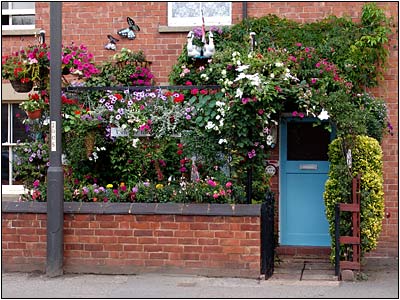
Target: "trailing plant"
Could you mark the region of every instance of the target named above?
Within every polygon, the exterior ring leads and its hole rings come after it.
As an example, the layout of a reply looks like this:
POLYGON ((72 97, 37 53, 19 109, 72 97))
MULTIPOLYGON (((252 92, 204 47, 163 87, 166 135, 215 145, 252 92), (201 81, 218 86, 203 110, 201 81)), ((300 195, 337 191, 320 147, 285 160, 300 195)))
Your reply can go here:
MULTIPOLYGON (((384 214, 384 199, 383 184, 382 161, 382 151, 378 141, 370 137, 358 135, 354 137, 352 136, 346 137, 354 140, 351 148, 347 148, 346 144, 343 138, 335 139, 329 146, 329 153, 330 168, 327 181, 325 185, 324 199, 326 208, 326 215, 329 223, 329 227, 332 243, 331 259, 334 260, 335 254, 335 205, 338 203, 351 203, 351 184, 352 178, 361 175, 361 253, 362 255, 376 248, 378 237, 381 231, 384 214), (344 157, 348 157, 351 152, 351 162, 344 157)), ((340 226, 340 236, 352 235, 352 225, 351 214, 342 213, 341 217, 340 226)), ((341 245, 340 252, 341 259, 350 259, 351 255, 351 248, 345 245, 341 245)))

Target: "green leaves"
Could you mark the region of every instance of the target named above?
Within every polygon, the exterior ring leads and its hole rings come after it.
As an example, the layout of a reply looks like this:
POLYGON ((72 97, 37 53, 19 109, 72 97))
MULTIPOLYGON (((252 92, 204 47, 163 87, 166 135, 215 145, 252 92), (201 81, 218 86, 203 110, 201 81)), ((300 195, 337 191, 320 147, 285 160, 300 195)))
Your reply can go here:
MULTIPOLYGON (((332 239, 332 252, 331 257, 334 258, 334 215, 336 203, 347 203, 351 202, 351 179, 361 173, 361 235, 362 239, 361 246, 362 255, 376 248, 378 238, 381 230, 384 213, 383 175, 382 170, 382 150, 377 140, 366 136, 357 136, 354 138, 349 135, 346 139, 338 138, 331 143, 329 147, 329 159, 331 163, 329 173, 329 178, 325 185, 324 197, 326 209, 326 213, 330 227, 330 231, 332 239), (346 154, 348 149, 351 149, 352 165, 350 170, 346 163, 346 154)), ((341 221, 341 235, 348 235, 351 227, 351 214, 342 214, 341 221)), ((344 248, 342 245, 340 253, 344 254, 344 248)))

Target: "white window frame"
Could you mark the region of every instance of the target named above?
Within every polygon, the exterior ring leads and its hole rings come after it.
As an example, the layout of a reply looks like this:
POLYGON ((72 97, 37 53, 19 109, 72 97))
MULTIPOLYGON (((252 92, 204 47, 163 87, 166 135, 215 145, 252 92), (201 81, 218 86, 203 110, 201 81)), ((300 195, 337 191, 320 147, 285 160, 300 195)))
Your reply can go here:
MULTIPOLYGON (((31 9, 14 9, 10 8, 8 9, 2 9, 2 16, 4 15, 8 15, 11 20, 10 19, 10 23, 12 19, 12 16, 19 15, 35 15, 35 8, 31 9)), ((23 25, 14 25, 10 24, 12 25, 2 25, 2 30, 12 30, 31 29, 35 29, 35 24, 23 25)), ((9 7, 10 7, 12 2, 16 2, 14 1, 6 1, 9 3, 9 7)), ((31 1, 26 1, 29 2, 33 2, 31 1)))
POLYGON ((9 168, 8 177, 8 184, 2 184, 2 194, 21 194, 25 192, 23 185, 13 184, 13 168, 14 152, 14 148, 18 145, 14 142, 9 142, 13 140, 12 139, 14 129, 12 125, 13 112, 12 105, 19 104, 16 102, 10 102, 6 101, 1 103, 7 106, 7 116, 8 114, 7 121, 8 121, 7 140, 6 142, 1 144, 3 152, 3 147, 7 147, 8 149, 9 168))
MULTIPOLYGON (((173 2, 168 2, 168 27, 193 26, 202 26, 201 10, 197 17, 177 18, 172 17, 173 2)), ((232 25, 232 4, 233 3, 229 2, 230 8, 229 16, 225 17, 218 16, 214 17, 204 17, 205 25, 209 26, 213 25, 218 26, 232 25)), ((196 2, 202 6, 203 2, 196 2)), ((214 3, 219 3, 218 1, 214 3)))

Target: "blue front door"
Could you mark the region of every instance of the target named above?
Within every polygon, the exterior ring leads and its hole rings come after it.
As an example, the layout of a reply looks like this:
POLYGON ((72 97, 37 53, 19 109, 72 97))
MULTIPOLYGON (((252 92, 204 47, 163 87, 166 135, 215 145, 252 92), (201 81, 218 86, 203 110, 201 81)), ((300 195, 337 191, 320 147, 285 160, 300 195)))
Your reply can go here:
POLYGON ((325 214, 325 209, 323 197, 324 187, 328 172, 329 166, 327 154, 328 150, 328 146, 331 140, 331 134, 322 126, 313 126, 312 119, 284 118, 281 123, 281 147, 280 162, 281 190, 280 213, 280 245, 287 245, 314 246, 330 246, 330 240, 328 223, 325 214))

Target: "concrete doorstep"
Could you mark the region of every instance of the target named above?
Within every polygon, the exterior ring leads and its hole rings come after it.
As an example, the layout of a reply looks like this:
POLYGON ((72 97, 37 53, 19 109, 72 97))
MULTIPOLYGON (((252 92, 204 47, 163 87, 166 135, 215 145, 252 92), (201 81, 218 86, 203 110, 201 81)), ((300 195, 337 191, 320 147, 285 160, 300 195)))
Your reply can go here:
POLYGON ((307 257, 283 257, 281 262, 277 262, 275 265, 274 275, 268 280, 277 281, 285 280, 294 281, 327 281, 338 282, 338 278, 335 274, 334 266, 326 259, 307 257))

